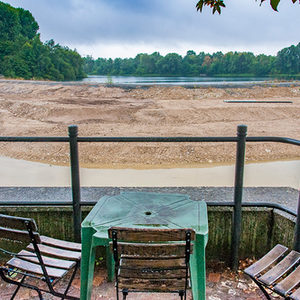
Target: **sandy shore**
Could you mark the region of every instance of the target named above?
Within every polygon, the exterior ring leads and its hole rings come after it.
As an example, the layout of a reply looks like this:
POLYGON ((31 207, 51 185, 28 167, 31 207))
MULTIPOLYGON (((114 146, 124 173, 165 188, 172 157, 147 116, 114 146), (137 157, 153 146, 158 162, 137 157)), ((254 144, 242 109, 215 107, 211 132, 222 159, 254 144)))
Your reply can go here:
MULTIPOLYGON (((0 80, 0 136, 67 136, 67 125, 78 124, 80 136, 235 136, 237 124, 248 124, 248 136, 278 136, 300 139, 300 86, 282 87, 264 86, 229 88, 211 88, 157 87, 125 89, 94 84, 67 85, 59 83, 14 81, 0 80), (290 100, 294 103, 225 103, 224 100, 290 100)), ((161 144, 155 143, 123 144, 92 144, 82 143, 79 148, 81 165, 82 167, 129 168, 197 167, 203 164, 234 162, 235 154, 235 145, 230 143, 207 143, 161 144)), ((38 143, 0 143, 0 155, 60 165, 68 165, 68 145, 59 143, 44 144, 38 143)), ((260 161, 300 159, 300 150, 297 146, 275 143, 248 143, 246 157, 247 161, 260 161)))

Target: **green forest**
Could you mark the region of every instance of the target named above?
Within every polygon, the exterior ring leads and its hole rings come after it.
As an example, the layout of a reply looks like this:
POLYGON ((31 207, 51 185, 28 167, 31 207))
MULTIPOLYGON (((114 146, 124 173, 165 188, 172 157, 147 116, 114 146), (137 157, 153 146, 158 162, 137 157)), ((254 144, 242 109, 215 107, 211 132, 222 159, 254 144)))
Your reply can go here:
POLYGON ((102 58, 94 59, 90 56, 82 58, 76 51, 60 45, 51 40, 44 43, 40 41, 39 25, 29 11, 21 8, 15 8, 0 1, 0 75, 11 78, 58 80, 77 80, 87 76, 84 74, 101 75, 168 76, 284 76, 291 75, 300 77, 300 44, 282 49, 274 56, 261 54, 257 56, 250 52, 229 52, 225 54, 218 52, 212 54, 201 52, 197 54, 194 50, 189 50, 184 57, 176 53, 170 53, 164 56, 157 52, 150 54, 140 53, 134 58, 124 58, 108 59, 102 58))
POLYGON ((89 74, 100 75, 126 75, 149 76, 250 76, 294 75, 299 75, 300 71, 300 43, 296 46, 293 45, 278 52, 276 56, 267 55, 261 54, 256 56, 250 52, 229 52, 225 54, 218 52, 211 54, 201 52, 197 54, 192 50, 187 51, 186 55, 183 57, 175 53, 170 53, 164 56, 161 55, 157 52, 150 54, 139 53, 135 58, 130 58, 120 59, 122 58, 111 59, 99 58, 95 60, 90 56, 85 57, 84 71, 89 74))
POLYGON ((35 79, 58 80, 76 80, 85 76, 83 72, 83 60, 77 52, 57 44, 52 40, 42 43, 40 39, 40 35, 37 32, 40 27, 30 12, 21 8, 15 8, 0 1, 0 74, 6 77, 14 78, 35 79))

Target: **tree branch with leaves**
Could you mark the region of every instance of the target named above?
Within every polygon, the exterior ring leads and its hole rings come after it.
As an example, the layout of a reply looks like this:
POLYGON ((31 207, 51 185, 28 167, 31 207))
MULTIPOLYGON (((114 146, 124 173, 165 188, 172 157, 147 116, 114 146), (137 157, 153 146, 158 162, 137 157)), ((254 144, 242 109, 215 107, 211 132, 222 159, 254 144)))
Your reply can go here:
MULTIPOLYGON (((204 6, 209 6, 211 9, 212 7, 212 13, 219 12, 217 13, 221 14, 221 8, 225 8, 226 7, 224 1, 225 0, 199 0, 196 5, 197 11, 203 12, 202 11, 204 6)), ((270 4, 273 10, 278 11, 277 8, 280 2, 280 0, 270 0, 270 4)), ((260 4, 261 4, 267 0, 260 0, 260 4)), ((296 3, 298 1, 296 0, 290 0, 294 3, 296 3)), ((299 4, 300 2, 300 0, 299 0, 299 4)))

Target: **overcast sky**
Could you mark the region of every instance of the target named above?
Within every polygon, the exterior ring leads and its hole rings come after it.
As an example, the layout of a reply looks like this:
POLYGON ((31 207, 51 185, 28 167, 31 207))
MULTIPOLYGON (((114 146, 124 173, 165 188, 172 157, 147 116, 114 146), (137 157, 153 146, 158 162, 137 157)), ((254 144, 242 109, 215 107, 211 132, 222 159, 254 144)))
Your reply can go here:
POLYGON ((299 30, 300 26, 300 6, 297 1, 294 5, 291 0, 282 0, 278 8, 280 12, 274 12, 271 8, 268 0, 260 6, 260 0, 225 0, 226 6, 221 15, 212 15, 210 8, 205 8, 203 13, 197 12, 195 8, 196 1, 192 0, 5 0, 14 7, 20 7, 30 10, 40 26, 40 32, 42 41, 53 39, 60 44, 77 50, 81 55, 91 55, 95 58, 100 57, 134 57, 139 53, 152 53, 157 50, 163 55, 173 51, 185 56, 186 50, 194 50, 197 54, 201 51, 212 53, 220 50, 224 52, 233 51, 251 51, 257 54, 262 53, 274 55, 281 49, 300 42, 299 30))

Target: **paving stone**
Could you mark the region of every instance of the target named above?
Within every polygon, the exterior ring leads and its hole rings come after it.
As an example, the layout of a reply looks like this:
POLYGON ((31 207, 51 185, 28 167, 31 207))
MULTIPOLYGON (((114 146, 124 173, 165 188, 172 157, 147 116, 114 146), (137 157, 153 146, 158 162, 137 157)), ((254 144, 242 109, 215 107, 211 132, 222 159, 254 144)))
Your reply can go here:
POLYGON ((248 289, 248 285, 244 283, 240 282, 237 284, 237 288, 239 289, 246 290, 248 289))
POLYGON ((220 281, 221 275, 220 273, 209 273, 208 277, 208 281, 211 282, 212 282, 216 283, 220 281))
MULTIPOLYGON (((237 274, 226 268, 218 270, 207 270, 207 287, 206 291, 208 300, 254 300, 264 299, 262 292, 258 288, 249 278, 242 273, 237 274)), ((100 268, 96 266, 95 270, 94 283, 92 294, 92 300, 116 300, 115 290, 114 282, 107 282, 106 274, 106 270, 100 268)), ((179 300, 178 294, 137 293, 130 293, 130 299, 135 300, 175 300, 179 300)), ((0 278, 0 300, 6 300, 10 299, 15 287, 12 285, 4 283, 0 278)), ((15 300, 38 300, 37 292, 23 289, 15 300)), ((80 293, 80 272, 77 273, 70 290, 70 294, 78 297, 80 293)), ((56 288, 60 291, 64 290, 66 286, 66 281, 62 280, 56 288)), ((45 293, 43 296, 45 300, 56 300, 57 298, 45 293)), ((190 289, 187 295, 187 300, 192 300, 190 289)), ((279 299, 276 297, 270 296, 273 299, 279 299)))
POLYGON ((80 278, 75 278, 72 283, 72 286, 78 289, 80 289, 80 278))

